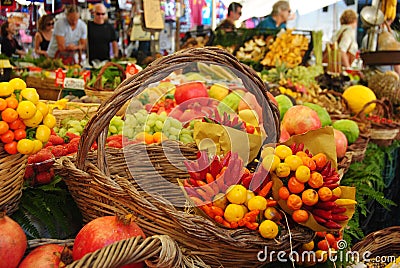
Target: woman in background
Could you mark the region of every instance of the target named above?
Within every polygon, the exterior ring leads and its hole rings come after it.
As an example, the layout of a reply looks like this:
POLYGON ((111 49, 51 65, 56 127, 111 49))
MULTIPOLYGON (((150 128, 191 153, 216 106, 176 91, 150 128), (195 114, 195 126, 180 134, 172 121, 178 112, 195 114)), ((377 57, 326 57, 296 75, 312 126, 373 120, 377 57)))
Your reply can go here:
POLYGON ((38 25, 38 31, 35 35, 35 53, 40 56, 48 57, 47 50, 50 42, 54 27, 54 20, 52 16, 47 14, 42 16, 39 20, 38 25))
POLYGON ((13 54, 18 54, 16 55, 22 56, 26 54, 26 53, 16 39, 15 36, 17 32, 17 28, 15 24, 7 21, 1 25, 1 53, 6 55, 8 57, 12 57, 13 54))
POLYGON ((271 14, 267 16, 267 17, 258 24, 256 28, 277 29, 286 29, 286 25, 287 21, 292 19, 294 18, 291 13, 291 10, 290 5, 288 1, 278 1, 273 5, 271 14))

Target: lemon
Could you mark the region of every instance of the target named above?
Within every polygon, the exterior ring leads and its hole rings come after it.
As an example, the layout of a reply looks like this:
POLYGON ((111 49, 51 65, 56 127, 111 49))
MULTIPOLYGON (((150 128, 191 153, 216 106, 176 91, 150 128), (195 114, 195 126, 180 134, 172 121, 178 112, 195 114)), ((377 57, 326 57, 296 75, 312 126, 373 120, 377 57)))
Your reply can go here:
POLYGON ((43 143, 39 140, 35 139, 34 141, 33 139, 34 147, 32 154, 34 154, 41 150, 43 147, 43 143))
POLYGON ((303 163, 302 159, 299 156, 295 155, 289 155, 289 156, 285 158, 284 163, 288 164, 291 170, 291 171, 295 171, 298 167, 302 165, 303 163))
POLYGON ((280 163, 280 158, 277 156, 273 154, 267 154, 263 159, 262 164, 263 168, 267 171, 275 171, 278 166, 280 163))
POLYGON ((49 140, 51 133, 51 132, 50 128, 45 125, 39 125, 36 130, 36 136, 35 134, 36 139, 44 143, 45 143, 49 140))
POLYGON ((12 90, 22 90, 26 88, 26 82, 19 78, 14 78, 9 81, 10 86, 14 89, 12 90))
POLYGON ((6 97, 12 94, 14 90, 12 86, 8 83, 10 82, 0 82, 0 97, 6 97))
POLYGON ((295 176, 298 181, 302 183, 306 183, 310 178, 311 174, 310 173, 310 169, 306 166, 302 165, 298 167, 295 172, 295 176))
POLYGON ((262 222, 259 227, 259 231, 262 237, 269 239, 274 239, 278 234, 279 230, 278 225, 274 222, 270 220, 266 220, 262 222))
POLYGON ((279 214, 279 213, 276 208, 272 207, 267 207, 265 211, 264 212, 264 217, 268 220, 274 220, 278 218, 279 214))
POLYGON ((285 163, 279 163, 275 171, 276 175, 281 178, 283 178, 289 176, 291 170, 290 169, 289 165, 285 163))
POLYGON ((292 151, 288 146, 284 145, 278 145, 275 149, 275 155, 276 155, 281 159, 283 160, 284 159, 290 155, 292 155, 292 151))
POLYGON ((20 118, 23 119, 27 119, 32 118, 35 114, 37 110, 35 104, 30 101, 26 100, 19 102, 17 109, 16 110, 18 113, 20 118))
POLYGON ((247 198, 245 204, 247 207, 248 205, 248 201, 255 196, 254 192, 250 190, 247 190, 247 198))
POLYGON ((37 110, 39 110, 42 114, 44 118, 46 117, 49 111, 49 109, 48 105, 42 102, 38 102, 36 105, 37 110))
POLYGON ((18 141, 17 146, 17 150, 19 153, 27 155, 32 154, 35 147, 35 145, 33 141, 28 139, 22 139, 18 141))
POLYGON ((43 116, 40 111, 37 110, 34 116, 28 119, 23 120, 24 124, 28 127, 37 127, 41 122, 43 118, 43 116))
POLYGON ((56 119, 55 116, 51 114, 46 114, 48 115, 44 116, 43 120, 43 124, 50 128, 54 128, 55 127, 57 122, 56 123, 56 119))
POLYGON ((28 100, 34 103, 35 105, 39 103, 39 98, 40 98, 38 93, 37 92, 35 88, 26 88, 21 91, 20 96, 24 99, 28 100))
POLYGON ((241 205, 235 204, 229 204, 226 208, 224 214, 224 218, 229 222, 236 222, 240 220, 244 217, 244 211, 241 205))
POLYGON ((228 203, 228 201, 224 193, 219 193, 218 194, 214 196, 213 201, 213 205, 222 209, 225 210, 226 207, 228 203))
POLYGON ((248 213, 249 211, 248 207, 245 205, 243 204, 239 206, 243 207, 242 208, 244 212, 244 214, 248 213))
POLYGON ((258 210, 262 211, 266 209, 267 205, 267 201, 264 197, 260 196, 256 196, 252 198, 248 201, 248 207, 250 211, 257 210, 258 210))
POLYGON ((306 243, 302 245, 302 249, 306 251, 310 251, 313 250, 314 246, 314 241, 312 240, 308 243, 306 243))
POLYGON ((261 152, 261 157, 264 158, 265 158, 265 156, 272 154, 276 153, 275 152, 275 148, 273 147, 267 146, 269 147, 264 147, 261 152))
POLYGON ((240 185, 231 185, 233 186, 229 187, 226 193, 226 196, 229 201, 230 202, 234 204, 239 204, 237 205, 243 204, 246 202, 247 198, 247 190, 244 186, 240 185))

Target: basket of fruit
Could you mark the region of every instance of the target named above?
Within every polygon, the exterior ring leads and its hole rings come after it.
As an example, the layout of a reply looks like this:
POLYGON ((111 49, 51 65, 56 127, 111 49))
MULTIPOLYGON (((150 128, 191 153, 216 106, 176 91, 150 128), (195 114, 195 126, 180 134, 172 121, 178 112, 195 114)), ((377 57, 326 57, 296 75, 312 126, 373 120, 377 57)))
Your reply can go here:
POLYGON ((1 110, 0 133, 1 137, 0 152, 0 166, 1 170, 0 183, 0 211, 5 211, 10 214, 17 210, 20 198, 22 194, 23 179, 27 160, 27 156, 40 150, 49 137, 52 127, 54 127, 52 116, 49 112, 49 107, 44 103, 39 100, 39 96, 35 88, 26 88, 25 82, 17 77, 7 82, 1 82, 0 91, 0 104, 1 110))
MULTIPOLYGON (((102 104, 97 112, 87 124, 81 137, 80 148, 75 158, 62 158, 56 163, 62 170, 67 185, 86 221, 106 215, 125 214, 131 213, 137 216, 136 221, 146 235, 168 235, 194 257, 199 257, 210 267, 252 267, 272 260, 259 260, 256 255, 266 247, 287 252, 312 239, 314 231, 292 222, 286 224, 284 219, 278 236, 278 224, 268 222, 263 225, 263 237, 254 224, 247 223, 252 229, 241 226, 226 226, 207 216, 189 199, 185 184, 194 176, 200 182, 206 179, 202 176, 207 174, 224 181, 223 185, 208 195, 199 188, 200 199, 211 201, 211 195, 224 194, 227 189, 244 176, 246 163, 253 162, 260 150, 262 143, 276 143, 279 135, 279 113, 268 97, 265 85, 253 70, 237 61, 230 53, 217 48, 200 48, 179 51, 175 54, 158 59, 141 72, 122 82, 113 96, 102 104), (129 116, 129 111, 125 116, 124 130, 118 141, 122 148, 109 148, 107 141, 110 122, 116 113, 130 98, 138 96, 146 89, 161 81, 170 81, 180 81, 167 93, 173 93, 178 108, 174 107, 167 116, 170 104, 157 105, 162 112, 156 113, 145 113, 154 110, 148 107, 129 116), (207 89, 206 82, 199 82, 199 76, 192 73, 198 62, 209 71, 211 63, 219 67, 219 76, 224 68, 239 77, 236 85, 224 87, 220 85, 207 89), (245 112, 240 111, 239 116, 234 112, 228 114, 229 108, 237 112, 241 98, 251 99, 245 112), (185 72, 198 81, 185 83, 181 75, 185 72), (90 149, 97 140, 97 152, 89 153, 90 149), (274 228, 271 235, 267 230, 270 225, 274 228)), ((268 199, 271 195, 270 184, 257 186, 268 199)), ((185 263, 189 267, 196 267, 194 263, 185 263)), ((277 203, 269 200, 271 207, 277 203)), ((243 188, 239 187, 243 200, 243 188)), ((242 206, 239 212, 245 214, 242 206)))
POLYGON ((85 94, 88 96, 94 96, 103 101, 104 101, 111 97, 114 92, 114 89, 126 78, 126 74, 124 68, 119 64, 111 62, 107 62, 100 70, 97 76, 93 76, 91 80, 86 84, 85 89, 85 94))

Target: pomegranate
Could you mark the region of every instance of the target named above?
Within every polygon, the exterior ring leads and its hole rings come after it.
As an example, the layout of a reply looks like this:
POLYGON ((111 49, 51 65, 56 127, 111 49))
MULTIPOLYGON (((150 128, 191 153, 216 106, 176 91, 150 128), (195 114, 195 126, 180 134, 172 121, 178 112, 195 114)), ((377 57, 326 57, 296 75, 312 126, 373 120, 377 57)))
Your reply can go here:
POLYGON ((345 156, 346 150, 347 152, 348 143, 347 139, 344 133, 339 130, 335 129, 334 130, 334 135, 336 147, 336 150, 337 158, 341 158, 345 156))
POLYGON ((280 143, 286 142, 290 137, 290 135, 288 131, 282 126, 281 127, 281 134, 279 140, 280 143))
MULTIPOLYGON (((138 236, 146 237, 142 230, 131 218, 127 219, 115 216, 105 216, 93 220, 87 224, 80 230, 75 239, 73 247, 73 259, 76 260, 80 259, 88 253, 93 252, 99 249, 118 241, 138 236)), ((129 264, 122 267, 126 268, 139 268, 143 267, 143 263, 136 263, 134 264, 129 264)))
POLYGON ((60 257, 63 250, 64 246, 59 245, 55 244, 48 244, 36 248, 25 257, 21 263, 18 268, 27 268, 31 267, 40 268, 52 268, 59 267, 60 263, 60 257))
POLYGON ((321 122, 318 116, 317 112, 308 107, 301 105, 295 105, 287 110, 283 117, 282 122, 283 127, 287 130, 290 135, 297 134, 302 134, 310 130, 314 130, 320 128, 321 128, 321 122))
POLYGON ((17 267, 25 252, 27 245, 27 239, 25 234, 23 230, 20 225, 10 218, 4 214, 6 212, 0 212, 0 268, 12 268, 17 267))

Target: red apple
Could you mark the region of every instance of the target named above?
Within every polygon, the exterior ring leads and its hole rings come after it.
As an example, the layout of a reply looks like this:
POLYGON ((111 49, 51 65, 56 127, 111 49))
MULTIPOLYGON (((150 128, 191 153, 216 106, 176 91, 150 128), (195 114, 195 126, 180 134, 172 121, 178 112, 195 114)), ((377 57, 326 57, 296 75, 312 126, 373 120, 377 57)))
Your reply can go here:
POLYGON ((316 112, 310 108, 302 105, 295 105, 287 110, 284 116, 282 121, 282 125, 287 131, 291 135, 298 134, 302 134, 308 131, 317 129, 321 128, 321 122, 316 112))
POLYGON ((348 144, 348 142, 346 137, 344 133, 339 130, 335 129, 334 130, 334 135, 336 147, 336 151, 337 157, 338 159, 344 157, 347 150, 348 144))

